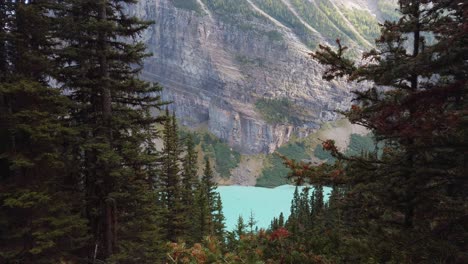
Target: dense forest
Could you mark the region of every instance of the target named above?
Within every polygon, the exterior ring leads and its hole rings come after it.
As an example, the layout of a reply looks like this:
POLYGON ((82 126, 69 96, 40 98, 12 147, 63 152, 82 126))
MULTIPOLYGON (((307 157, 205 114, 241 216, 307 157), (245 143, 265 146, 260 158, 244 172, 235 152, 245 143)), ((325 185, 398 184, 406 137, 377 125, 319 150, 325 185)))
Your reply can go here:
MULTIPOLYGON (((332 140, 323 139, 321 153, 330 157, 326 163, 315 165, 300 159, 290 160, 279 151, 275 159, 290 168, 281 172, 299 185, 313 186, 294 193, 290 216, 278 215, 267 230, 255 230, 255 218, 240 219, 235 230, 225 230, 220 196, 216 191, 210 159, 206 159, 204 169, 198 169, 194 138, 191 134, 181 132, 174 114, 160 97, 161 87, 138 79, 143 59, 149 55, 137 37, 153 23, 126 15, 126 8, 137 0, 4 0, 0 5, 0 263, 12 264, 23 263, 302 263, 468 263, 468 161, 468 4, 463 0, 399 0, 398 19, 389 11, 389 20, 382 24, 374 48, 362 55, 358 64, 347 55, 346 41, 337 40, 337 49, 323 45, 309 55, 327 67, 323 77, 328 81, 338 78, 367 85, 355 91, 355 104, 344 114, 352 123, 362 125, 371 131, 375 140, 373 148, 359 153, 342 153, 332 140), (333 188, 328 200, 324 195, 324 186, 333 188), (163 142, 160 149, 155 141, 163 142)), ((279 107, 288 110, 273 118, 286 119, 292 106, 286 101, 266 101, 257 106, 268 113, 279 107)), ((247 10, 228 1, 204 1, 211 6, 247 10)), ((359 30, 370 38, 377 33, 366 19, 359 30)), ((281 1, 251 0, 273 10, 281 1)), ((185 8, 194 8, 193 2, 174 1, 185 8)), ((343 36, 353 38, 353 33, 334 28, 343 36)), ((358 13, 345 15, 354 21, 361 21, 358 13)), ((288 147, 286 152, 295 152, 298 148, 288 147)), ((326 5, 320 11, 326 16, 326 5)), ((224 153, 222 149, 212 153, 224 153)))

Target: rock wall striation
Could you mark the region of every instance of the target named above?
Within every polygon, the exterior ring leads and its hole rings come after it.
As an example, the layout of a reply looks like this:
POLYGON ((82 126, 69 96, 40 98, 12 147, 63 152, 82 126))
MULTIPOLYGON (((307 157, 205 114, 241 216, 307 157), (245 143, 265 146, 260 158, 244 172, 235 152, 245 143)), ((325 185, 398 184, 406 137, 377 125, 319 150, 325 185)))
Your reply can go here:
MULTIPOLYGON (((164 87, 163 98, 171 102, 183 124, 190 127, 206 125, 210 131, 244 154, 270 153, 289 140, 292 135, 304 137, 316 130, 322 122, 337 119, 336 110, 349 108, 351 101, 350 91, 356 88, 339 81, 329 82, 322 80, 321 75, 323 68, 308 56, 310 45, 304 44, 294 30, 263 11, 251 0, 235 0, 240 4, 251 7, 251 16, 233 13, 228 16, 217 9, 212 8, 209 0, 191 0, 198 8, 180 6, 180 1, 172 0, 140 0, 137 5, 130 8, 129 12, 143 19, 156 21, 141 37, 152 54, 144 63, 144 70, 141 77, 146 80, 159 83, 164 87), (260 98, 287 98, 298 110, 301 122, 293 124, 280 124, 268 123, 255 107, 255 103, 260 98)), ((323 36, 317 36, 318 40, 327 39, 323 36)))

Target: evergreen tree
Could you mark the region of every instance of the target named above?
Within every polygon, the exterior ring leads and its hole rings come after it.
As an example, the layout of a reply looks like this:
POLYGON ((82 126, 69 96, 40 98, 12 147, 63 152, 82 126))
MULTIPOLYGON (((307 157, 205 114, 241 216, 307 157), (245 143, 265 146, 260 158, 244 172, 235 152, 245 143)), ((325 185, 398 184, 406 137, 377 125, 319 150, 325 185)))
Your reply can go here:
POLYGON ((188 228, 188 224, 185 215, 186 206, 184 204, 182 198, 183 193, 181 177, 180 161, 181 147, 178 136, 178 129, 175 117, 175 115, 170 115, 166 108, 166 120, 164 126, 163 134, 164 147, 162 153, 162 169, 160 181, 161 187, 161 195, 165 210, 164 212, 163 223, 166 235, 165 236, 166 240, 174 242, 184 237, 188 228))
POLYGON ((304 187, 299 197, 299 203, 297 216, 300 222, 301 229, 302 228, 306 228, 310 227, 311 223, 311 207, 310 196, 309 192, 310 188, 308 187, 304 187))
POLYGON ((283 212, 281 212, 279 216, 278 222, 278 226, 280 227, 284 227, 285 222, 283 212))
POLYGON ((278 218, 274 217, 272 221, 271 220, 269 230, 272 231, 273 231, 279 228, 279 222, 278 218))
POLYGON ((216 193, 215 197, 214 198, 213 219, 213 223, 214 235, 218 237, 220 239, 224 240, 225 230, 225 218, 223 213, 221 197, 219 193, 216 193))
POLYGON ((188 192, 186 193, 187 197, 186 196, 185 200, 188 204, 190 200, 193 199, 193 190, 195 186, 196 188, 197 182, 197 154, 194 149, 193 136, 189 135, 186 140, 186 152, 185 156, 183 160, 183 183, 184 187, 188 192))
POLYGON ((341 208, 342 192, 339 187, 335 186, 333 186, 327 203, 323 211, 325 225, 329 228, 338 228, 341 226, 341 222, 342 214, 341 208))
POLYGON ((205 235, 207 235, 207 231, 208 227, 207 226, 209 214, 209 209, 207 206, 208 202, 205 194, 200 187, 196 189, 195 196, 194 222, 194 230, 193 237, 194 241, 202 241, 205 235))
POLYGON ((157 259, 156 248, 160 247, 155 240, 159 233, 154 222, 156 210, 151 210, 155 205, 151 174, 148 165, 155 159, 145 149, 151 142, 155 134, 152 125, 160 120, 150 115, 151 108, 160 108, 159 87, 142 81, 137 78, 142 60, 146 55, 143 43, 134 41, 137 35, 151 24, 126 15, 124 11, 125 5, 134 3, 134 1, 102 0, 98 1, 85 1, 65 0, 53 5, 53 15, 56 19, 54 38, 61 42, 54 50, 55 61, 60 67, 52 74, 61 87, 75 104, 69 114, 70 122, 78 132, 74 154, 74 174, 79 177, 85 197, 86 206, 85 215, 88 220, 93 240, 87 250, 89 259, 109 260, 113 262, 126 263, 138 258, 141 264, 157 259), (147 245, 136 250, 137 242, 147 245))
POLYGON ((143 150, 152 148, 154 133, 151 125, 159 120, 150 115, 150 108, 160 107, 159 87, 150 85, 137 79, 138 67, 145 55, 143 43, 124 42, 146 28, 150 24, 125 15, 123 6, 133 1, 74 1, 30 0, 26 1, 3 1, 0 5, 0 58, 0 108, 1 134, 6 136, 2 142, 0 164, 2 188, 7 187, 8 192, 2 192, 0 217, 6 225, 2 225, 1 260, 25 263, 59 262, 78 257, 91 260, 106 259, 110 262, 127 263, 137 261, 141 263, 153 262, 161 254, 154 186, 149 164, 154 163, 155 156, 143 150), (60 95, 60 90, 49 87, 56 82, 72 101, 60 95), (10 242, 3 247, 7 237, 10 242), (24 224, 16 220, 21 217, 24 224))
POLYGON ((311 207, 311 213, 314 218, 315 218, 320 215, 324 208, 325 204, 324 202, 323 189, 322 185, 317 185, 314 187, 313 196, 313 207, 311 207))
POLYGON ((248 226, 250 230, 250 234, 251 236, 254 232, 254 228, 257 223, 257 221, 256 221, 254 216, 253 211, 251 211, 249 217, 249 221, 248 219, 247 226, 248 226))
POLYGON ((284 214, 281 212, 278 218, 276 217, 274 217, 270 224, 269 232, 270 231, 274 231, 281 227, 284 227, 285 225, 284 214))
POLYGON ((270 230, 273 231, 274 231, 281 227, 284 227, 285 225, 284 213, 283 215, 282 211, 277 219, 275 216, 271 222, 270 226, 270 230))
MULTIPOLYGON (((194 144, 193 139, 191 135, 189 135, 186 140, 186 152, 184 157, 182 161, 183 163, 183 175, 182 182, 183 188, 182 201, 185 208, 184 211, 184 216, 188 223, 190 222, 195 214, 196 207, 194 206, 195 200, 195 191, 198 186, 197 165, 197 157, 196 153, 194 149, 194 144)), ((186 238, 189 241, 193 239, 196 232, 197 234, 197 227, 194 225, 188 224, 186 238)))
POLYGON ((207 196, 208 201, 210 201, 210 208, 212 208, 212 201, 214 201, 214 197, 216 193, 215 191, 217 187, 216 183, 214 182, 214 178, 213 171, 211 167, 210 161, 207 159, 205 163, 205 166, 202 178, 201 177, 201 182, 200 187, 207 196))
POLYGON ((75 131, 67 127, 64 118, 70 102, 55 89, 51 88, 47 82, 49 72, 54 66, 49 55, 51 48, 55 45, 50 28, 55 20, 49 16, 48 1, 3 1, 0 6, 0 163, 0 263, 45 263, 75 260, 87 241, 86 222, 80 215, 82 197, 76 185, 77 179, 68 176, 66 166, 68 154, 64 143, 75 135, 75 131))
POLYGON ((299 227, 299 220, 300 222, 299 215, 299 206, 300 202, 299 187, 297 186, 296 185, 295 189, 291 203, 290 211, 290 215, 287 220, 286 225, 287 229, 291 231, 292 233, 296 233, 298 231, 299 227))
POLYGON ((196 217, 198 229, 197 236, 196 234, 197 239, 200 239, 207 235, 216 235, 215 215, 217 210, 216 205, 216 200, 219 195, 216 191, 216 185, 213 180, 213 172, 208 158, 205 163, 204 171, 198 188, 196 194, 196 198, 197 210, 196 217))
POLYGON ((352 122, 367 127, 384 146, 382 155, 367 155, 360 157, 348 157, 339 152, 331 140, 324 141, 323 147, 339 160, 334 166, 323 165, 315 169, 304 163, 287 162, 294 170, 293 176, 306 177, 313 183, 339 185, 346 190, 343 212, 344 221, 350 235, 367 242, 378 262, 395 262, 418 263, 431 259, 448 263, 466 262, 465 243, 461 242, 468 233, 466 222, 467 191, 466 156, 466 109, 468 65, 467 61, 466 6, 465 1, 437 1, 399 0, 399 7, 402 17, 397 21, 387 21, 382 26, 382 36, 376 40, 377 48, 365 53, 366 64, 356 65, 344 56, 346 48, 338 41, 338 50, 323 46, 311 56, 329 66, 323 77, 329 80, 346 76, 351 81, 369 81, 375 85, 355 92, 357 103, 345 114, 352 122), (431 35, 436 37, 434 43, 428 43, 424 38, 431 35))
POLYGON ((244 222, 244 220, 242 216, 239 216, 238 219, 237 223, 235 227, 235 233, 239 240, 240 238, 246 234, 246 230, 247 226, 244 222))

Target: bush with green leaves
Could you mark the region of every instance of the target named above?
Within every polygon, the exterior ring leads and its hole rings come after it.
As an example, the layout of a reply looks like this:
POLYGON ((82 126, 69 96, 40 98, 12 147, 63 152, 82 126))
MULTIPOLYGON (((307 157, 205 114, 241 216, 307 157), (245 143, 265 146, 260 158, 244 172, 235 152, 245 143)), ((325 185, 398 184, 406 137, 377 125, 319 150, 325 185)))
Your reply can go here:
POLYGON ((297 116, 298 112, 293 103, 286 98, 272 99, 262 98, 257 100, 255 104, 256 110, 261 114, 265 121, 272 124, 286 123, 291 124, 300 124, 301 120, 297 116))
MULTIPOLYGON (((290 170, 283 164, 283 160, 277 155, 274 154, 269 156, 267 161, 270 165, 264 168, 260 177, 257 181, 256 186, 263 187, 276 187, 281 185, 288 184, 290 181, 286 178, 290 170)), ((294 143, 278 148, 277 152, 287 157, 298 160, 306 159, 311 158, 306 152, 304 143, 294 143)))
POLYGON ((205 157, 215 160, 214 169, 223 177, 229 178, 231 170, 237 167, 240 162, 241 157, 240 153, 232 149, 229 145, 218 138, 212 134, 205 132, 199 132, 201 131, 194 132, 187 130, 181 130, 179 133, 181 139, 187 138, 190 135, 193 139, 195 145, 201 145, 202 150, 205 157))

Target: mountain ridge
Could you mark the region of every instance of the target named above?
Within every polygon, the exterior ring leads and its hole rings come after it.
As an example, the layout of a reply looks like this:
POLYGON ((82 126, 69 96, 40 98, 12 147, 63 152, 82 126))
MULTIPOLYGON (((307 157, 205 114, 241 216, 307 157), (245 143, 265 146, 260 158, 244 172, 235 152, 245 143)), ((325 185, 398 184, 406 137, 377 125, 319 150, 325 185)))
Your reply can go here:
MULTIPOLYGON (((161 83, 164 87, 163 98, 170 101, 183 125, 190 127, 206 125, 209 131, 243 154, 271 153, 295 136, 304 137, 316 131, 323 122, 335 120, 340 116, 334 111, 346 109, 351 105, 350 91, 359 88, 359 84, 349 85, 341 81, 326 82, 320 78, 324 68, 308 57, 307 53, 320 43, 332 44, 336 38, 344 37, 343 42, 352 48, 362 50, 367 48, 360 38, 370 41, 372 36, 359 37, 356 28, 345 28, 352 22, 339 19, 345 14, 354 21, 372 21, 373 16, 378 21, 369 11, 367 16, 352 15, 355 11, 344 6, 361 6, 363 10, 371 10, 369 2, 377 5, 378 1, 364 1, 321 0, 314 2, 306 0, 242 0, 238 1, 218 0, 142 0, 128 11, 138 17, 157 22, 141 37, 153 55, 145 60, 142 79, 161 83), (263 98, 271 100, 287 100, 289 104, 294 106, 288 114, 296 116, 298 121, 271 123, 256 106, 256 102, 263 98), (342 8, 339 13, 331 11, 342 8), (347 37, 343 32, 351 32, 347 37), (309 10, 318 16, 310 15, 309 10)), ((370 30, 358 29, 363 32, 374 32, 370 30)))

